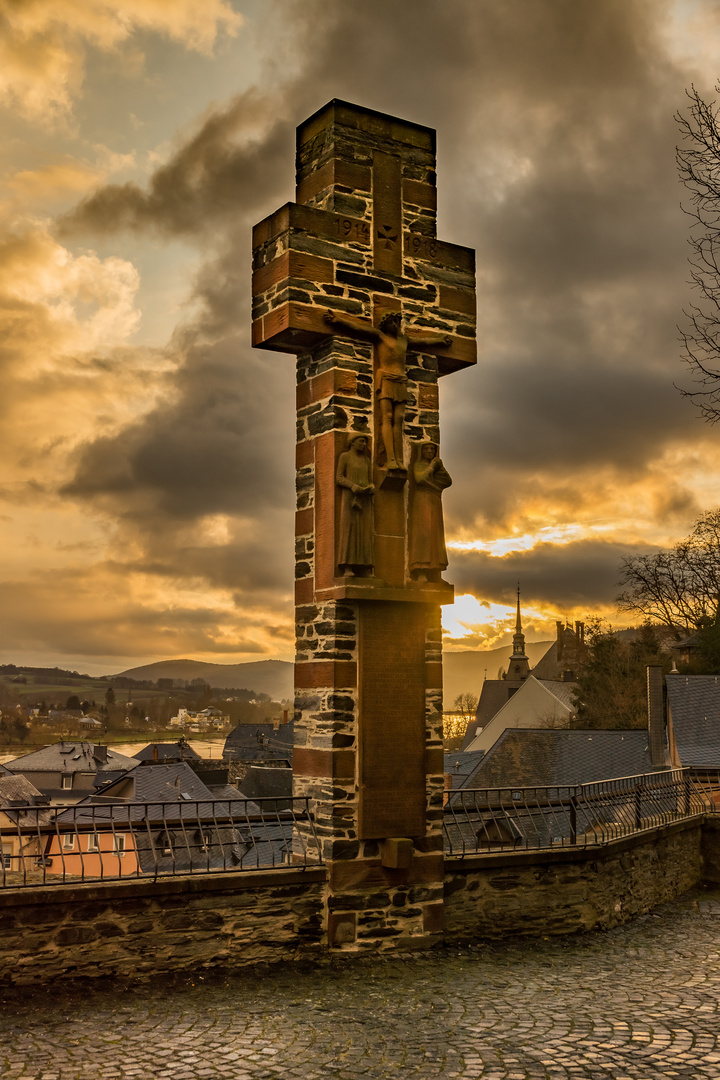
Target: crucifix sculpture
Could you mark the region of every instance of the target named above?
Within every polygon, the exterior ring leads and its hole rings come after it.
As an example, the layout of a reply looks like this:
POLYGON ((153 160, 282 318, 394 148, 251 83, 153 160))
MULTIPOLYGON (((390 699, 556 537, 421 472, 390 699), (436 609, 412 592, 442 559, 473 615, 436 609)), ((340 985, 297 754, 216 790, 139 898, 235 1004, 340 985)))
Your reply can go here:
POLYGON ((440 576, 446 564, 440 495, 451 481, 439 457, 438 378, 476 363, 474 251, 436 239, 435 134, 433 130, 334 99, 297 128, 297 198, 255 227, 253 235, 253 345, 297 355, 296 672, 294 792, 310 797, 328 871, 328 943, 431 937, 439 932, 442 915, 442 670, 440 604, 452 602, 453 590, 440 576))

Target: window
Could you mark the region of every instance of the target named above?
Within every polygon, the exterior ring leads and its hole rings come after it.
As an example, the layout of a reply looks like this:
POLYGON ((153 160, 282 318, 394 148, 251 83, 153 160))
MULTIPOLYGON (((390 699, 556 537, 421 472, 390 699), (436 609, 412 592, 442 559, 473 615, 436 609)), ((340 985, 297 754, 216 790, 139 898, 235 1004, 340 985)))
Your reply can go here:
POLYGON ((72 775, 63 775, 61 778, 61 785, 62 789, 72 789, 72 775))
POLYGON ((99 845, 99 839, 97 833, 92 833, 88 835, 87 848, 87 852, 97 852, 100 850, 99 845))
POLYGON ((75 846, 75 835, 71 833, 64 833, 62 836, 62 845, 63 849, 68 850, 74 850, 75 846))
POLYGON ((7 847, 0 848, 0 859, 2 866, 5 870, 10 870, 12 866, 11 848, 7 847))
POLYGON ((120 857, 124 856, 126 848, 126 834, 115 834, 113 838, 113 852, 116 856, 120 857))

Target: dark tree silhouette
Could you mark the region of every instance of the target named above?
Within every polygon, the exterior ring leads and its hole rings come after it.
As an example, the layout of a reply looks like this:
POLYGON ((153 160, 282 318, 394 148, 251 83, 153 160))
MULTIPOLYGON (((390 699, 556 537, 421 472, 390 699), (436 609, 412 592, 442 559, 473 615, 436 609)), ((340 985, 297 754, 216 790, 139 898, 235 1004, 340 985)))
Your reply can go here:
MULTIPOLYGON (((681 207, 690 219, 690 282, 696 298, 684 312, 688 323, 680 328, 683 344, 683 358, 692 372, 694 389, 677 388, 691 399, 707 421, 713 423, 720 419, 720 110, 714 101, 705 101, 693 85, 686 93, 690 103, 686 113, 677 112, 676 117, 682 142, 675 152, 680 180, 690 193, 690 204, 681 207)), ((720 84, 715 88, 720 94, 720 84)))

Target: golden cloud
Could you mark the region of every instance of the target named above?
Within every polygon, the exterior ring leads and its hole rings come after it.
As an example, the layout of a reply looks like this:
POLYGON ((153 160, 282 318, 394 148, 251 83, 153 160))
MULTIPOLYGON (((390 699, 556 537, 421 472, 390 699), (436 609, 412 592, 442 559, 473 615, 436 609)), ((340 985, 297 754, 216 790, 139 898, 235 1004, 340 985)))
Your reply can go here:
POLYGON ((26 0, 22 3, 0 0, 0 102, 18 108, 27 116, 38 121, 51 122, 68 111, 83 82, 85 49, 88 44, 107 51, 117 48, 140 29, 163 34, 196 51, 210 53, 220 31, 234 37, 243 20, 225 0, 206 0, 201 6, 194 0, 26 0))

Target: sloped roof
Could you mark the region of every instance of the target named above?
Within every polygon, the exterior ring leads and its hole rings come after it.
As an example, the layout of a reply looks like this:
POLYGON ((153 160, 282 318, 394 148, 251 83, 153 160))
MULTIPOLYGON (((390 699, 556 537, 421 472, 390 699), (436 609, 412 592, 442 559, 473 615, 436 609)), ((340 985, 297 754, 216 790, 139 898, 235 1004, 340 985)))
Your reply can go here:
POLYGON ((118 753, 107 746, 107 761, 99 761, 94 755, 95 744, 81 741, 61 741, 47 746, 6 763, 9 770, 14 773, 23 772, 40 772, 44 771, 69 773, 78 772, 90 772, 121 769, 126 770, 138 764, 136 759, 118 753))
POLYGON ((711 767, 720 766, 720 676, 668 674, 666 678, 669 711, 676 745, 681 765, 685 767, 711 767))
POLYGON ((291 760, 294 737, 294 719, 285 724, 280 724, 277 728, 272 724, 238 724, 228 735, 224 744, 223 757, 244 760, 278 759, 291 760))
POLYGON ((485 751, 457 751, 455 752, 445 752, 444 757, 444 773, 452 776, 452 790, 458 790, 465 785, 475 769, 485 755, 485 751))
POLYGON ((578 688, 578 684, 574 682, 566 682, 554 680, 541 679, 535 676, 538 682, 557 698, 559 702, 570 710, 574 712, 576 708, 575 697, 575 692, 578 688))
POLYGON ((483 682, 475 716, 469 719, 461 749, 465 751, 476 735, 476 731, 478 727, 484 728, 509 699, 512 695, 511 691, 517 691, 523 684, 524 680, 487 680, 483 682))
POLYGON ((474 771, 464 786, 471 789, 478 788, 553 786, 567 786, 639 774, 652 771, 647 732, 642 730, 519 729, 505 730, 474 771))
POLYGON ((167 758, 179 758, 187 760, 201 760, 201 756, 184 741, 179 740, 171 743, 153 743, 146 746, 133 755, 135 759, 142 761, 161 761, 167 758))
POLYGON ((222 802, 216 802, 218 797, 197 775, 186 762, 176 762, 171 764, 151 763, 136 763, 135 767, 58 816, 58 821, 88 822, 110 818, 136 820, 146 817, 154 819, 175 818, 194 820, 232 815, 239 818, 260 814, 259 808, 236 789, 223 784, 222 802))

